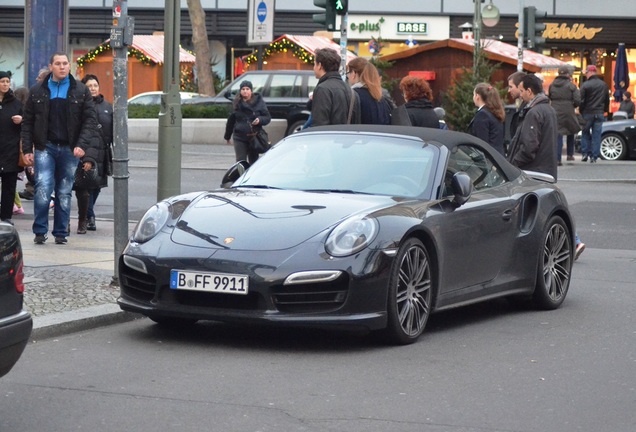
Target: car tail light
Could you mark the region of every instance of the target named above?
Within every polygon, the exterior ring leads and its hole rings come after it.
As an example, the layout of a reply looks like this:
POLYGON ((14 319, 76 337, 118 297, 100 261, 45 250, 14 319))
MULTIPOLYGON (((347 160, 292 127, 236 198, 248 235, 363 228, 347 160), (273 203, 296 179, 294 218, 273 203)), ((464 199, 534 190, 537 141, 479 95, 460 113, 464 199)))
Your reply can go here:
POLYGON ((21 294, 23 293, 25 288, 24 283, 24 281, 23 262, 20 260, 16 269, 11 269, 11 273, 14 279, 15 287, 17 292, 21 294))

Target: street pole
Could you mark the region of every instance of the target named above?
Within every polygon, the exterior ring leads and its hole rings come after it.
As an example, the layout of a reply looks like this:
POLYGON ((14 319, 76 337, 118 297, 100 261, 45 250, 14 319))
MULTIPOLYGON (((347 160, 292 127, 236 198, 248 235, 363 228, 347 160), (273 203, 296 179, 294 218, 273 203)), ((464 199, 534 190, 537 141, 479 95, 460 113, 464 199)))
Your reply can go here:
POLYGON ((481 4, 482 0, 474 0, 475 7, 474 8, 473 36, 474 41, 473 58, 473 74, 477 75, 478 60, 480 55, 481 47, 481 27, 482 23, 481 12, 481 4))
POLYGON ((347 77, 346 74, 347 50, 347 38, 348 16, 348 12, 341 16, 340 33, 341 33, 340 37, 341 59, 341 74, 344 81, 347 77))
POLYGON ((180 3, 173 0, 165 0, 164 45, 163 92, 161 98, 161 107, 159 115, 159 134, 157 185, 157 200, 160 201, 167 197, 180 194, 181 178, 182 118, 180 102, 180 78, 179 47, 180 25, 180 3))
POLYGON ((128 132, 127 124, 128 112, 127 100, 128 96, 128 76, 127 59, 128 45, 132 44, 132 40, 134 32, 134 19, 127 16, 127 0, 113 0, 113 26, 111 30, 110 46, 113 51, 113 78, 114 82, 113 113, 113 180, 114 236, 114 270, 113 283, 118 285, 118 260, 126 245, 129 236, 128 223, 128 132))
POLYGON ((525 3, 524 5, 524 0, 519 0, 518 28, 518 54, 517 71, 523 71, 523 51, 524 39, 526 35, 523 33, 524 11, 525 3))

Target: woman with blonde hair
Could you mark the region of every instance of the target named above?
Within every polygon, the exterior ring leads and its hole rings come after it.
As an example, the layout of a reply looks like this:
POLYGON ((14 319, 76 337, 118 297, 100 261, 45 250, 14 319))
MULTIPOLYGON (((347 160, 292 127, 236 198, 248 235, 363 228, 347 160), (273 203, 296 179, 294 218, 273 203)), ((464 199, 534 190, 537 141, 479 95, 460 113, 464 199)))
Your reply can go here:
POLYGON ((473 97, 473 101, 478 110, 468 126, 468 130, 470 134, 479 138, 488 143, 500 153, 505 156, 504 143, 504 129, 505 111, 498 90, 489 83, 480 83, 475 86, 473 97))
POLYGON ((390 114, 391 108, 388 101, 384 98, 384 94, 381 85, 381 78, 379 73, 375 66, 366 59, 358 57, 350 61, 347 66, 347 78, 352 87, 357 93, 360 99, 361 115, 361 124, 377 124, 388 125, 391 121, 390 114))

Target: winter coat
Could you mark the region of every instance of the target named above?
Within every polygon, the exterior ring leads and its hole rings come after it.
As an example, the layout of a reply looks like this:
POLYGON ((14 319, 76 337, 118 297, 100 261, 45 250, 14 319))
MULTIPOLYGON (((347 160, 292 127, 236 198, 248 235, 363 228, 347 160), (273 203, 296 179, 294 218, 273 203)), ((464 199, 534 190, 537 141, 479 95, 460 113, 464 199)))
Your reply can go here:
POLYGON ((468 126, 469 133, 474 136, 481 139, 489 144, 501 154, 505 156, 504 147, 504 123, 498 120, 493 113, 484 106, 478 110, 468 126))
POLYGON ((567 76, 557 76, 553 82, 549 85, 549 96, 552 106, 556 112, 558 125, 558 134, 562 136, 573 135, 580 131, 581 129, 575 113, 575 108, 579 106, 581 102, 580 91, 571 81, 567 76))
POLYGON ((353 110, 350 124, 359 124, 361 120, 361 110, 359 97, 355 91, 346 83, 342 79, 338 72, 326 72, 319 80, 313 92, 312 113, 312 126, 318 126, 338 124, 347 124, 348 120, 352 97, 354 97, 353 104, 353 110))
POLYGON ((604 112, 609 111, 609 88, 603 79, 597 75, 592 75, 586 82, 581 85, 580 90, 581 101, 580 108, 580 112, 582 115, 589 114, 604 114, 604 112))
MULTIPOLYGON (((95 164, 100 147, 96 113, 92 96, 86 86, 69 75, 70 84, 67 95, 66 130, 68 135, 70 148, 80 147, 85 153, 84 160, 95 164)), ((24 154, 32 153, 33 149, 44 150, 48 141, 49 126, 49 117, 51 105, 51 93, 48 86, 48 82, 52 74, 41 82, 32 87, 29 92, 29 97, 24 109, 21 135, 24 154)))
POLYGON ((373 98, 367 88, 362 86, 354 87, 354 89, 358 95, 360 101, 361 121, 362 124, 368 124, 389 125, 391 122, 391 109, 388 101, 383 96, 378 102, 373 98))
POLYGON ((627 118, 629 119, 633 119, 635 114, 635 106, 633 101, 631 100, 624 100, 620 103, 619 110, 619 111, 623 111, 627 113, 627 118))
POLYGON ((556 113, 550 104, 548 97, 543 94, 539 94, 527 105, 519 115, 522 119, 512 140, 509 149, 508 160, 514 165, 521 169, 540 172, 552 175, 557 180, 557 159, 556 155, 557 123, 556 113))
POLYGON ((22 115, 22 104, 14 95, 11 89, 4 96, 2 102, 0 102, 0 173, 18 172, 23 170, 18 166, 20 142, 20 135, 21 125, 13 122, 12 117, 16 115, 22 115))
POLYGON ((95 108, 97 116, 98 127, 100 134, 100 138, 101 150, 98 155, 98 170, 100 177, 100 187, 108 187, 108 176, 112 174, 112 159, 113 127, 113 108, 111 104, 104 99, 103 94, 93 98, 95 104, 95 108))
POLYGON ((250 137, 259 129, 271 122, 271 116, 267 108, 265 101, 259 93, 253 93, 250 102, 244 101, 240 94, 233 104, 234 109, 227 120, 224 138, 227 142, 232 136, 242 141, 248 141, 250 137), (259 119, 259 125, 252 128, 252 122, 258 117, 259 119))
POLYGON ((439 119, 431 102, 427 99, 421 98, 423 99, 410 100, 405 104, 409 117, 412 126, 425 127, 440 129, 439 119))

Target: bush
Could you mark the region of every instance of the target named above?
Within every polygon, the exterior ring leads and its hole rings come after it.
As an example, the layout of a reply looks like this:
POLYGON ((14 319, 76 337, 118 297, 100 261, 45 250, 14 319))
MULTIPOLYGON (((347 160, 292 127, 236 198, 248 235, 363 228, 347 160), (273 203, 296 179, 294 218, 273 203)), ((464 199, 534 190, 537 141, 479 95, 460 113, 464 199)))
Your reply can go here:
MULTIPOLYGON (((181 105, 182 118, 227 118, 229 115, 229 107, 218 105, 181 105)), ((128 119, 143 118, 158 118, 160 110, 160 105, 144 105, 132 104, 128 106, 128 119)))

